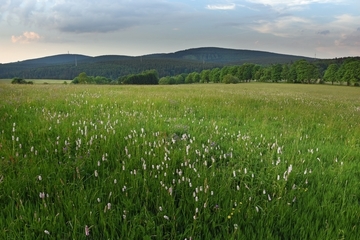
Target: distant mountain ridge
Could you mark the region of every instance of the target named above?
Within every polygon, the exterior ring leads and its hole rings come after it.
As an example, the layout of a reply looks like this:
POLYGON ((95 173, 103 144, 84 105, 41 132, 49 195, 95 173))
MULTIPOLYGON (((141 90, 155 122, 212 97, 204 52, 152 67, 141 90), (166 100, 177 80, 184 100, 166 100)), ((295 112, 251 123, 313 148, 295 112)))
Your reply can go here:
POLYGON ((216 67, 221 67, 225 65, 236 65, 246 63, 253 63, 262 65, 266 65, 276 63, 286 63, 302 59, 312 60, 306 57, 251 50, 242 50, 212 47, 202 47, 178 51, 173 53, 159 53, 140 56, 106 55, 94 57, 77 54, 62 54, 4 64, 0 64, 0 78, 12 78, 16 76, 26 78, 72 79, 80 73, 84 71, 89 75, 96 75, 103 76, 115 79, 119 77, 132 73, 138 73, 145 70, 154 69, 158 71, 160 76, 165 75, 171 75, 196 71, 200 71, 204 69, 216 67))
POLYGON ((291 55, 281 54, 262 51, 252 50, 244 50, 232 49, 213 47, 204 47, 200 48, 196 48, 178 51, 174 53, 160 54, 153 54, 142 56, 145 57, 157 58, 159 57, 198 61, 216 63, 221 63, 226 64, 233 63, 235 64, 239 62, 243 63, 243 61, 249 61, 249 63, 259 62, 262 59, 272 59, 275 61, 291 60, 306 59, 311 59, 307 57, 291 55))

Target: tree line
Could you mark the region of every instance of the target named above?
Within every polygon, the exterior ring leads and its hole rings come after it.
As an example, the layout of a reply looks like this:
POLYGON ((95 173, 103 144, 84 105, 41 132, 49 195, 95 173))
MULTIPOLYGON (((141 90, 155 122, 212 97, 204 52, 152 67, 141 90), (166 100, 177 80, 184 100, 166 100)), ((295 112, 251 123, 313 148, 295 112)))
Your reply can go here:
POLYGON ((264 66, 248 63, 238 66, 225 66, 221 68, 216 68, 203 70, 200 72, 193 72, 189 74, 181 74, 173 76, 167 76, 159 79, 159 84, 205 83, 211 82, 216 83, 220 82, 225 83, 234 83, 254 81, 269 82, 307 83, 306 84, 327 82, 351 85, 360 85, 360 58, 348 58, 341 63, 332 63, 326 67, 322 62, 311 62, 304 60, 299 60, 293 63, 287 64, 273 64, 269 66, 264 66))
POLYGON ((251 63, 247 63, 240 65, 219 67, 186 73, 165 76, 160 78, 157 70, 147 70, 137 74, 130 74, 119 77, 116 81, 105 77, 95 76, 87 76, 85 72, 80 73, 72 82, 74 83, 87 84, 161 84, 165 85, 178 84, 205 83, 236 83, 253 81, 270 82, 306 83, 306 84, 327 82, 351 85, 360 85, 360 58, 348 58, 341 62, 334 62, 329 65, 325 65, 320 61, 316 62, 312 62, 304 60, 300 60, 287 64, 274 64, 267 66, 263 66, 251 63))

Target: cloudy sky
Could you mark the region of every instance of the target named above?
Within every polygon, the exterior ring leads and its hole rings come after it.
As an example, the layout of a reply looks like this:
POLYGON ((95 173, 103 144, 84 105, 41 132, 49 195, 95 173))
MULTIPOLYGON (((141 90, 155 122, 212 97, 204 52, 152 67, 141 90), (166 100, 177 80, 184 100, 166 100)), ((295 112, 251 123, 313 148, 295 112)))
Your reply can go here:
POLYGON ((152 53, 167 53, 185 49, 206 46, 258 50, 321 58, 330 58, 348 56, 360 56, 360 0, 182 0, 33 0, 0 0, 0 63, 4 63, 70 52, 92 56, 111 54, 137 56, 152 53))

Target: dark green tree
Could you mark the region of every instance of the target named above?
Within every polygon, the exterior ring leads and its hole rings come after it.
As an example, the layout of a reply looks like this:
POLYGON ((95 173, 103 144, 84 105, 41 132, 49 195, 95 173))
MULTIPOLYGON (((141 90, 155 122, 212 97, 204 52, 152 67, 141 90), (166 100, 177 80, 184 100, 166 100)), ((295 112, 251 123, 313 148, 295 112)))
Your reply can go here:
POLYGON ((206 83, 208 83, 210 80, 210 72, 212 72, 208 69, 204 70, 200 73, 201 78, 201 82, 206 83))
POLYGON ((289 82, 290 70, 290 69, 288 64, 283 64, 282 66, 281 79, 287 82, 289 82))
POLYGON ((220 76, 221 72, 220 68, 213 68, 210 73, 210 82, 216 83, 220 81, 220 76))
POLYGON ((319 78, 319 73, 317 67, 313 64, 305 60, 300 60, 296 62, 296 66, 297 80, 303 83, 311 83, 315 81, 319 78))
POLYGON ((185 83, 188 84, 190 84, 194 82, 193 75, 194 77, 193 73, 189 73, 186 77, 185 79, 185 83))
POLYGON ((360 61, 358 60, 354 60, 356 61, 351 61, 346 63, 345 66, 345 72, 343 76, 342 75, 342 80, 348 84, 346 85, 357 84, 358 84, 360 80, 360 61))
POLYGON ((176 84, 184 84, 185 82, 185 78, 181 75, 177 75, 176 77, 175 75, 175 80, 176 84))
POLYGON ((199 83, 201 79, 201 77, 199 73, 198 72, 194 72, 192 73, 193 75, 193 82, 195 83, 199 83))
POLYGON ((276 64, 271 67, 271 79, 274 83, 275 82, 281 81, 282 77, 281 78, 282 69, 282 65, 280 64, 276 64))
POLYGON ((337 77, 338 77, 337 73, 339 68, 337 64, 330 64, 326 70, 324 76, 324 80, 327 82, 331 82, 333 84, 337 81, 337 77))
POLYGON ((83 72, 78 75, 79 83, 81 84, 85 84, 87 83, 89 79, 86 73, 84 72, 83 72))
POLYGON ((230 74, 227 74, 227 76, 226 74, 222 80, 223 83, 228 84, 232 83, 234 84, 239 82, 239 79, 236 77, 230 74))
POLYGON ((11 83, 14 84, 27 84, 27 81, 25 79, 17 77, 16 77, 12 79, 11 83))

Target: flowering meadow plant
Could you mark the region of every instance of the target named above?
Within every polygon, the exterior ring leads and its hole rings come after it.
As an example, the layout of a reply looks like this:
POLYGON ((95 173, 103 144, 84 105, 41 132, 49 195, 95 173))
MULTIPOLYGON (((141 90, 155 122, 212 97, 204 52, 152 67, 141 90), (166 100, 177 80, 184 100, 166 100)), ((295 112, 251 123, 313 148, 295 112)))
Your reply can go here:
POLYGON ((360 235, 359 175, 360 137, 360 89, 325 86, 252 83, 231 86, 221 84, 169 86, 125 86, 21 85, 0 84, 0 201, 2 208, 0 212, 0 239, 7 239, 255 239, 354 239, 360 235))

